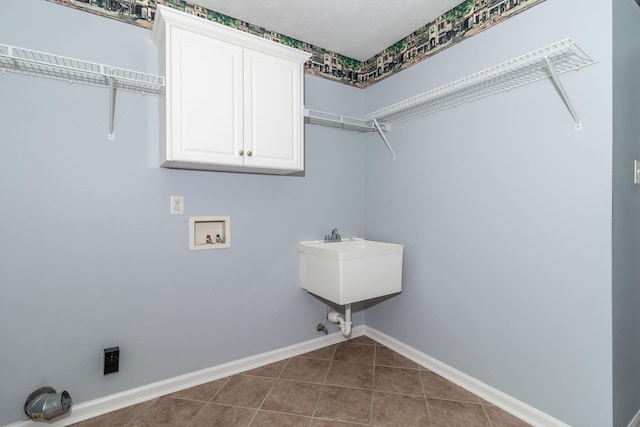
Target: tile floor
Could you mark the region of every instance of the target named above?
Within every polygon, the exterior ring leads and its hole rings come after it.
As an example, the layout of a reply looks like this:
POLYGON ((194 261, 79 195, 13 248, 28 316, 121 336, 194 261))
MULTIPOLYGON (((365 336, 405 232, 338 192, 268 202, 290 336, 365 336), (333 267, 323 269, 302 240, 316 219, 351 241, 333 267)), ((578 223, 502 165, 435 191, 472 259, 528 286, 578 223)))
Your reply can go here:
POLYGON ((128 426, 181 426, 194 427, 213 426, 232 427, 236 426, 317 427, 393 426, 402 427, 425 426, 454 426, 521 427, 527 424, 465 390, 370 339, 363 336, 339 344, 330 346, 286 360, 159 398, 76 424, 77 427, 128 426))

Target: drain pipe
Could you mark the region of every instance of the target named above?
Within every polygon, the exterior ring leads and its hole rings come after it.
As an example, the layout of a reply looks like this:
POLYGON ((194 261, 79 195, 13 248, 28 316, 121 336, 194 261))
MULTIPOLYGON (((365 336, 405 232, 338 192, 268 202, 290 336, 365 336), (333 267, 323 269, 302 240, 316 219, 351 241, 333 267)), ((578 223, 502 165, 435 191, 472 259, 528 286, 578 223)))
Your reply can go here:
POLYGON ((345 304, 345 314, 344 316, 338 312, 332 309, 327 314, 327 318, 330 322, 338 324, 339 322, 339 327, 343 336, 349 338, 351 334, 352 325, 351 316, 351 304, 345 304))

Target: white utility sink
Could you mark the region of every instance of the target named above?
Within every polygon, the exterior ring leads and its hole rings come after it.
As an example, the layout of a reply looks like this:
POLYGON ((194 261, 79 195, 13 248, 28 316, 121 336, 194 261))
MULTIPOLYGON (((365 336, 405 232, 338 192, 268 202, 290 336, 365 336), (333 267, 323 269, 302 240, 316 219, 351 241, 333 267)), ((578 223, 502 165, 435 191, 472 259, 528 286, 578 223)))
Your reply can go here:
POLYGON ((365 240, 358 238, 348 238, 338 242, 311 241, 297 243, 297 249, 299 256, 300 278, 300 286, 309 292, 327 300, 342 305, 401 292, 403 245, 365 240))

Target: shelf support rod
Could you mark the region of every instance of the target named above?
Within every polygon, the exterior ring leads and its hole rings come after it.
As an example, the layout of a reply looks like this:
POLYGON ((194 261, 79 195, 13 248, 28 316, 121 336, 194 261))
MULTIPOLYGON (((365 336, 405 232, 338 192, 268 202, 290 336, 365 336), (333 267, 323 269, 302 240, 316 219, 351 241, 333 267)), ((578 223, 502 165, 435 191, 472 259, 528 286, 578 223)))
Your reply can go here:
POLYGON ((396 161, 396 155, 393 149, 384 134, 377 120, 378 119, 373 118, 372 121, 377 131, 383 140, 388 149, 392 155, 392 159, 396 161))
POLYGON ((109 76, 109 89, 110 93, 109 114, 109 129, 108 140, 115 140, 113 131, 114 131, 115 107, 116 96, 116 92, 115 79, 109 76))
POLYGON ((575 130, 577 131, 582 129, 582 123, 571 103, 561 82, 558 77, 548 56, 545 56, 545 60, 549 69, 551 78, 565 104, 573 118, 575 122, 575 130))

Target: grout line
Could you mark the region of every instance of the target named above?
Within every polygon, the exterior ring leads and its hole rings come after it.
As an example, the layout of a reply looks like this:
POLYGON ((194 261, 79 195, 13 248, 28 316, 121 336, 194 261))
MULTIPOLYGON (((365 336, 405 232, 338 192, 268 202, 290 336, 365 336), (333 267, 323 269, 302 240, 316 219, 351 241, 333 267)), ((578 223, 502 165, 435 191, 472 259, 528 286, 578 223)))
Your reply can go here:
POLYGON ((285 371, 289 364, 292 359, 293 358, 288 358, 286 362, 276 378, 275 377, 276 381, 280 379, 284 371, 285 371))
MULTIPOLYGON (((126 425, 125 426, 131 425, 131 423, 148 410, 152 406, 157 402, 159 398, 155 398, 150 401, 149 400, 150 404, 124 424, 126 425)), ((114 412, 109 413, 110 414, 114 412)))
POLYGON ((239 405, 235 405, 226 403, 220 403, 208 402, 210 403, 203 402, 199 402, 201 403, 205 403, 206 405, 221 406, 233 408, 244 409, 256 411, 259 408, 253 407, 239 405))
POLYGON ((375 386, 376 359, 377 355, 377 342, 375 346, 374 344, 374 351, 372 371, 371 392, 370 409, 368 423, 371 424, 373 423, 374 394, 375 386))
POLYGON ((315 417, 315 416, 318 406, 320 399, 326 386, 325 384, 322 384, 321 388, 315 403, 311 416, 312 421, 315 417))
POLYGON ((329 360, 329 365, 325 374, 323 381, 321 385, 320 391, 316 400, 313 411, 311 415, 311 416, 312 421, 314 417, 317 410, 320 399, 323 393, 325 388, 327 385, 326 383, 328 375, 331 369, 334 359, 335 354, 337 350, 337 345, 335 345, 333 352, 330 359, 329 360))
POLYGON ((430 414, 428 401, 427 392, 426 392, 423 378, 422 374, 420 370, 418 370, 418 374, 422 388, 423 392, 425 406, 427 413, 427 419, 429 424, 431 424, 431 416, 430 414))
POLYGON ((228 376, 230 377, 227 377, 224 383, 213 395, 209 400, 208 402, 211 403, 213 403, 213 401, 221 391, 229 382, 232 376, 228 376))
POLYGON ((253 408, 249 409, 255 410, 255 414, 246 426, 247 427, 251 426, 255 418, 260 411, 268 413, 277 414, 288 416, 298 417, 303 418, 308 418, 309 422, 308 426, 310 426, 312 419, 309 415, 304 415, 288 412, 277 411, 271 410, 261 410, 253 408))
POLYGON ((492 427, 494 426, 492 421, 491 418, 486 410, 486 409, 484 405, 481 405, 481 407, 483 411, 484 412, 486 417, 489 422, 490 427, 492 427))
POLYGON ((485 405, 479 402, 475 402, 473 401, 456 399, 439 397, 435 396, 425 396, 429 399, 444 401, 455 402, 460 403, 477 405, 482 406, 495 406, 495 405, 488 404, 490 405, 485 405))
POLYGON ((248 425, 249 426, 251 425, 264 404, 270 394, 278 381, 281 377, 286 368, 289 364, 292 359, 293 358, 288 358, 285 365, 280 372, 276 378, 271 377, 274 381, 270 389, 265 395, 265 396, 260 404, 256 409, 256 411, 250 421, 248 425))
POLYGON ((200 402, 203 403, 204 403, 202 407, 194 416, 189 423, 187 423, 186 427, 190 426, 205 409, 208 405, 208 403, 204 402, 200 402))
MULTIPOLYGON (((186 427, 189 427, 197 418, 207 407, 210 404, 212 404, 213 399, 218 395, 223 388, 227 385, 231 378, 232 377, 227 377, 223 384, 222 384, 209 400, 205 402, 205 404, 201 409, 193 418, 187 425, 186 427)), ((200 402, 202 401, 194 400, 193 401, 200 402)))
POLYGON ((341 424, 341 423, 358 426, 374 426, 370 423, 363 423, 351 421, 346 421, 338 420, 330 418, 325 418, 319 417, 321 418, 313 418, 316 420, 328 421, 333 423, 337 423, 341 424))
POLYGON ((323 386, 325 384, 326 384, 328 376, 334 361, 333 358, 329 360, 329 364, 326 371, 322 381, 323 386))
POLYGON ((406 370, 421 371, 417 368, 414 368, 402 366, 393 365, 383 364, 375 364, 375 366, 379 366, 385 368, 402 369, 406 370))

